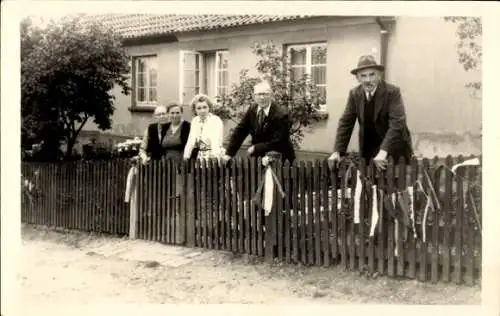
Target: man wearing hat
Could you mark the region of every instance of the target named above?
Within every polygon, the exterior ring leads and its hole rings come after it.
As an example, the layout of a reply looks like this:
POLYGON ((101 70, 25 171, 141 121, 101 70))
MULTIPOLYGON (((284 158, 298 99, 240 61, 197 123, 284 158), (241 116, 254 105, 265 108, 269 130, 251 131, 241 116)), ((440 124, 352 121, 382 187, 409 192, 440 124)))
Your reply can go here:
POLYGON ((346 107, 339 121, 333 153, 328 159, 336 164, 346 152, 355 123, 357 118, 359 125, 359 145, 361 157, 365 158, 367 163, 372 159, 378 169, 386 169, 387 158, 392 157, 396 163, 402 156, 408 164, 413 153, 410 133, 407 124, 404 106, 399 87, 388 83, 382 80, 383 65, 377 64, 374 57, 370 55, 360 56, 357 67, 350 72, 357 77, 359 85, 350 90, 346 107))

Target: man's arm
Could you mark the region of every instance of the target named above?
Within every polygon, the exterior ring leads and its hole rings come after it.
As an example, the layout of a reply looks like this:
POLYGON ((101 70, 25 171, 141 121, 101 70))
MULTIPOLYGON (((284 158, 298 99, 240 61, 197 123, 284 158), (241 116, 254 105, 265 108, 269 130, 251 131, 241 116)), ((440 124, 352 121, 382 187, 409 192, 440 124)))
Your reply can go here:
POLYGON ((146 151, 149 140, 149 135, 148 128, 145 129, 143 136, 142 141, 139 148, 139 156, 143 162, 147 160, 148 156, 147 152, 146 151))
POLYGON ((389 152, 389 148, 401 138, 403 134, 403 131, 406 125, 406 118, 404 106, 399 88, 396 88, 389 100, 389 109, 388 113, 389 119, 389 128, 381 144, 380 149, 386 152, 389 152))
POLYGON ((356 120, 357 115, 356 112, 356 107, 353 95, 353 91, 350 90, 346 107, 342 115, 339 120, 334 148, 334 152, 342 153, 342 154, 346 152, 352 133, 356 120))
POLYGON ((229 141, 225 154, 232 157, 234 156, 241 146, 241 145, 250 132, 250 116, 251 106, 246 112, 243 117, 238 124, 234 129, 229 141))

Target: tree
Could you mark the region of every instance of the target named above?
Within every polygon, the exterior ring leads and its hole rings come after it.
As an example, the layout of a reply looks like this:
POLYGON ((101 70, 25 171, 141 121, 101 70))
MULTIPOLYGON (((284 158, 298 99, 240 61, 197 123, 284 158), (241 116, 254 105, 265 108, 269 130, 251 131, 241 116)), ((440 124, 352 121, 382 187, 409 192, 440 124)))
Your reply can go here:
MULTIPOLYGON (((240 73, 240 79, 238 84, 233 84, 230 93, 226 95, 218 97, 218 103, 220 106, 214 110, 221 118, 236 121, 240 119, 249 105, 254 104, 253 91, 253 87, 260 79, 268 79, 274 92, 275 103, 281 106, 288 108, 291 121, 290 131, 293 144, 295 148, 299 148, 303 135, 304 129, 310 127, 311 124, 319 119, 317 113, 318 105, 324 103, 324 98, 322 98, 319 90, 308 75, 295 76, 290 65, 287 55, 282 53, 273 42, 264 42, 254 44, 252 48, 253 53, 259 58, 256 67, 259 75, 251 78, 248 74, 248 69, 243 69, 240 73)), ((324 54, 316 57, 320 58, 325 58, 325 52, 318 50, 316 54, 324 54)))
POLYGON ((64 18, 57 22, 51 20, 45 28, 34 25, 29 17, 21 21, 21 91, 22 139, 23 148, 29 147, 34 143, 42 143, 42 151, 46 151, 51 157, 46 159, 54 159, 61 143, 66 145, 66 158, 70 157, 78 135, 86 123, 91 120, 102 130, 110 129, 111 125, 111 116, 114 111, 114 96, 109 92, 117 84, 125 95, 131 90, 127 82, 130 69, 128 56, 122 46, 120 36, 98 24, 78 16, 64 18))
MULTIPOLYGON (((465 71, 480 71, 482 66, 482 23, 480 17, 444 17, 445 21, 457 24, 457 29, 456 34, 459 39, 457 53, 458 51, 458 62, 463 65, 465 71)), ((466 85, 468 88, 472 88, 479 96, 482 88, 482 81, 477 81, 475 82, 471 82, 466 85)))

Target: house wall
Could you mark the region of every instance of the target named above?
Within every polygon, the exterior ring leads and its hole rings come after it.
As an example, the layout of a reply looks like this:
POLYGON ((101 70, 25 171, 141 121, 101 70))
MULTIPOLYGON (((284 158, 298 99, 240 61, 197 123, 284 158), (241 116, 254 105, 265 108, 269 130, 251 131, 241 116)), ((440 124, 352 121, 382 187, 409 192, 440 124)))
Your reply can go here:
MULTIPOLYGON (((464 85, 479 75, 466 73, 457 61, 455 25, 433 17, 418 18, 400 17, 394 22, 388 22, 390 35, 388 47, 386 79, 401 87, 407 111, 408 121, 417 154, 427 156, 453 154, 476 154, 480 152, 481 101, 471 95, 464 85)), ((373 18, 348 18, 330 17, 309 21, 278 23, 272 26, 251 26, 242 28, 181 36, 176 43, 137 46, 128 48, 131 55, 157 53, 159 57, 158 97, 161 103, 179 99, 179 50, 192 50, 203 51, 221 49, 229 49, 229 83, 238 83, 240 70, 249 68, 251 76, 257 74, 254 69, 257 59, 250 49, 254 42, 271 40, 280 45, 324 41, 328 43, 327 52, 328 71, 327 78, 327 101, 328 119, 316 123, 303 139, 301 150, 327 153, 331 151, 339 117, 344 109, 348 90, 356 84, 355 78, 348 72, 355 66, 360 55, 372 53, 380 61, 380 29, 373 18)), ((116 108, 111 133, 134 135, 141 134, 151 119, 151 114, 131 113, 128 109, 132 98, 117 93, 116 108)), ((357 125, 351 138, 350 150, 357 149, 357 125)), ((225 126, 226 134, 235 125, 229 122, 225 126)), ((186 120, 191 118, 191 109, 185 109, 186 120)))
POLYGON ((481 79, 481 72, 466 72, 458 62, 456 29, 457 25, 447 22, 438 17, 400 17, 393 25, 389 42, 387 61, 388 65, 386 72, 387 80, 400 86, 402 91, 406 107, 409 127, 412 133, 415 151, 422 156, 470 154, 479 154, 481 150, 482 103, 480 98, 472 94, 470 89, 463 87, 469 82, 481 79))

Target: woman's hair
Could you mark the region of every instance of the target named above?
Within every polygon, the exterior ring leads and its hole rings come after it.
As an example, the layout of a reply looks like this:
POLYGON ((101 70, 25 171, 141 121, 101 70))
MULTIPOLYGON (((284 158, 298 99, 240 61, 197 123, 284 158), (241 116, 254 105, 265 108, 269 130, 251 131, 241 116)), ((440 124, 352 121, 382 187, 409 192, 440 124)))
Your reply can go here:
POLYGON ((172 102, 168 104, 166 108, 167 113, 169 113, 171 109, 175 107, 179 107, 180 108, 180 112, 183 113, 183 107, 179 104, 175 102, 172 102))
POLYGON ((195 114, 196 116, 196 106, 198 103, 205 102, 207 103, 209 110, 211 113, 215 103, 214 102, 211 98, 204 94, 198 94, 191 100, 190 104, 194 115, 195 114))

